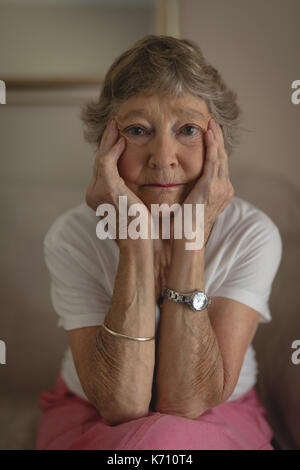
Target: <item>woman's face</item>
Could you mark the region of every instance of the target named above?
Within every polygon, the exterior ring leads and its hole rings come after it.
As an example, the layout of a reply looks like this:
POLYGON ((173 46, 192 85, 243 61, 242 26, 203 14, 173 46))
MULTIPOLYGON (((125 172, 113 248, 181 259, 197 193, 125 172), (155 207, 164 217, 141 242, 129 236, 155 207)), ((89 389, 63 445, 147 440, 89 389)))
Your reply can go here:
POLYGON ((151 204, 166 204, 182 203, 202 173, 205 156, 204 132, 206 131, 210 117, 206 104, 203 100, 191 94, 186 94, 180 98, 163 97, 156 94, 149 96, 143 94, 130 98, 120 106, 114 117, 117 121, 120 132, 126 138, 126 147, 118 162, 119 173, 127 185, 146 205, 151 211, 151 204), (153 186, 156 184, 177 184, 176 186, 166 187, 153 186))

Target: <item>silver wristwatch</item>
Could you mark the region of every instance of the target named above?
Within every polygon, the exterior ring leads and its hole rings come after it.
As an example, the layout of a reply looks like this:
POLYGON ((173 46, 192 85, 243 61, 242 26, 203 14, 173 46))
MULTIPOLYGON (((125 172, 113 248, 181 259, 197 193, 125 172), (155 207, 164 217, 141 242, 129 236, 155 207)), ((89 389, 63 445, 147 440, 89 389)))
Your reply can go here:
POLYGON ((204 292, 200 290, 196 290, 192 292, 186 293, 180 293, 168 288, 169 287, 164 287, 163 292, 163 296, 173 301, 185 304, 190 308, 195 311, 200 311, 205 309, 211 302, 211 298, 204 293, 204 292))

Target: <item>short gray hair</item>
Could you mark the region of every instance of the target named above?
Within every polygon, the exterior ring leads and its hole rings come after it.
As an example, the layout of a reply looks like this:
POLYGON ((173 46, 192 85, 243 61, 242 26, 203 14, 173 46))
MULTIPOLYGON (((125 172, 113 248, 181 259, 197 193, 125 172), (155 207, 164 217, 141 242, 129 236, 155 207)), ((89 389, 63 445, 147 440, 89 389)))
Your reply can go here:
POLYGON ((115 59, 106 74, 99 98, 96 102, 86 103, 81 112, 81 119, 84 125, 84 137, 87 142, 96 144, 100 142, 107 122, 114 114, 122 102, 135 95, 154 93, 164 94, 174 97, 180 97, 186 92, 194 94, 204 100, 210 113, 220 125, 223 131, 225 148, 229 156, 239 139, 241 109, 237 103, 237 94, 229 89, 216 69, 207 62, 199 46, 194 41, 161 35, 146 35, 134 43, 132 47, 115 59))

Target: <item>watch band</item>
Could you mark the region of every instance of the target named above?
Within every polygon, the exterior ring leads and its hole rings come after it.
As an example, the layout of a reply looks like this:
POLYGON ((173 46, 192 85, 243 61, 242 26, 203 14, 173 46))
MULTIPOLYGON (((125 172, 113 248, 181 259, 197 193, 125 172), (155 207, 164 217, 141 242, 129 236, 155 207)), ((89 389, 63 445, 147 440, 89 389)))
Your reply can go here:
POLYGON ((204 292, 200 290, 196 290, 192 292, 185 293, 181 293, 169 288, 165 286, 163 290, 163 296, 169 299, 170 300, 188 305, 191 309, 195 311, 199 311, 204 310, 210 303, 211 305, 211 298, 204 293, 204 292), (205 295, 206 299, 206 303, 204 305, 201 309, 195 309, 192 304, 192 300, 195 295, 195 294, 200 293, 200 292, 205 295))
POLYGON ((164 297, 166 297, 170 300, 181 303, 185 303, 186 301, 190 299, 190 294, 192 293, 180 293, 167 287, 164 287, 163 292, 164 297))

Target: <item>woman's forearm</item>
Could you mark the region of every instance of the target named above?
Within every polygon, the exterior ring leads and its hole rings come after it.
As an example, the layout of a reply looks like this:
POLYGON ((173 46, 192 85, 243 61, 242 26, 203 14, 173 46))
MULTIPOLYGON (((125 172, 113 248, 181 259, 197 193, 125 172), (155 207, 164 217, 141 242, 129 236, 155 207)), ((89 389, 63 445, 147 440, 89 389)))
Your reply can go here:
MULTIPOLYGON (((147 414, 151 397, 155 355, 155 340, 145 341, 137 341, 112 335, 101 326, 95 342, 93 356, 93 364, 98 407, 101 414, 113 424, 118 424, 147 414)), ((155 284, 153 266, 153 252, 151 240, 129 240, 127 245, 120 248, 120 256, 118 269, 115 281, 111 307, 105 318, 105 325, 112 330, 125 335, 136 337, 151 337, 155 335, 155 284)))
MULTIPOLYGON (((156 378, 156 393, 157 399, 155 407, 157 411, 194 418, 198 416, 208 408, 215 405, 218 401, 223 382, 223 365, 216 336, 211 325, 207 309, 197 312, 183 304, 164 299, 161 315, 158 348, 158 360, 156 378)), ((189 292, 199 289, 205 291, 204 268, 204 248, 197 251, 184 250, 184 243, 180 241, 174 241, 172 259, 166 286, 180 292, 189 292)))

